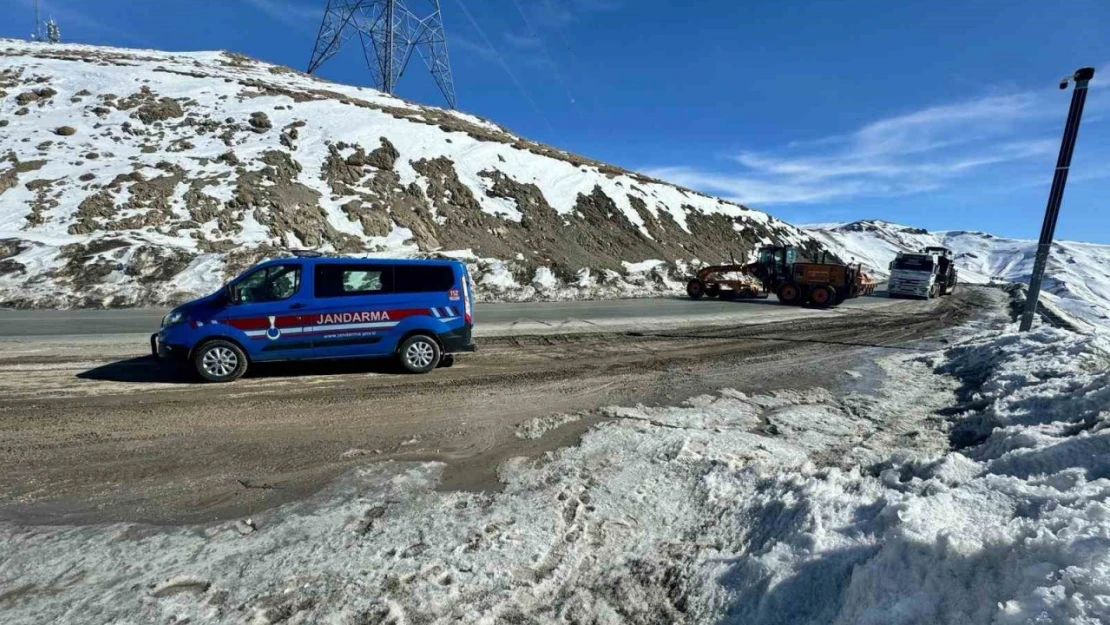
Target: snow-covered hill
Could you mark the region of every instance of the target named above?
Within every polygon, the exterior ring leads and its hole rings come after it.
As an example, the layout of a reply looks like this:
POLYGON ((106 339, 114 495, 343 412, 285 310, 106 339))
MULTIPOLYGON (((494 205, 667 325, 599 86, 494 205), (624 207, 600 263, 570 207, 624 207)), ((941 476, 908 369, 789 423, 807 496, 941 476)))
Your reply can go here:
POLYGON ((483 295, 506 298, 620 295, 673 287, 686 262, 744 256, 761 241, 785 241, 812 247, 815 241, 799 230, 767 215, 524 139, 496 125, 470 115, 412 104, 373 90, 343 86, 227 52, 173 53, 73 45, 49 46, 0 39, 0 306, 116 306, 170 303, 208 292, 249 264, 292 248, 311 248, 348 254, 446 253, 471 260, 483 295))
MULTIPOLYGON (((824 224, 803 227, 844 260, 854 259, 868 266, 879 275, 888 275, 888 265, 899 251, 918 251, 927 246, 946 246, 954 251, 962 283, 988 283, 992 281, 1027 282, 1032 272, 1037 246, 1036 241, 1004 238, 981 232, 959 231, 930 231, 877 220, 866 220, 845 224, 824 224)), ((1057 240, 1052 247, 1043 288, 1053 302, 1069 313, 1087 321, 1110 327, 1110 246, 1057 240)))

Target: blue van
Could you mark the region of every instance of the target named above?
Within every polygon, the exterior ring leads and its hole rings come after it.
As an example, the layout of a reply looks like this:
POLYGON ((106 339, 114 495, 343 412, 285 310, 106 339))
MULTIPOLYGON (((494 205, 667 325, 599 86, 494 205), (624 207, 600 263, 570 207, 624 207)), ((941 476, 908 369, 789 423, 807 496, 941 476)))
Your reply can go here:
POLYGON ((243 375, 250 363, 268 361, 368 357, 396 357, 407 371, 424 374, 439 366, 452 366, 455 353, 472 351, 472 286, 464 263, 448 260, 395 260, 330 257, 301 253, 294 257, 266 261, 249 269, 212 295, 178 306, 163 318, 160 331, 151 336, 151 349, 157 358, 190 362, 200 377, 211 382, 229 382, 243 375))

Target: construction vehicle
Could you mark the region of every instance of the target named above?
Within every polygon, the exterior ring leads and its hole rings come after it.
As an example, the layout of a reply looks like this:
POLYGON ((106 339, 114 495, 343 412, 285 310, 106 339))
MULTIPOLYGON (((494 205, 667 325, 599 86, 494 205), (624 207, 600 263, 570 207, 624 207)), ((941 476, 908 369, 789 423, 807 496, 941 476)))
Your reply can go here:
POLYGON ((889 266, 891 271, 888 290, 889 296, 893 298, 912 298, 931 299, 951 292, 956 287, 957 273, 952 257, 951 250, 941 247, 928 247, 919 252, 899 252, 889 266))
POLYGON ((797 247, 768 245, 760 248, 755 262, 744 264, 715 265, 703 268, 687 283, 687 295, 696 300, 704 296, 726 298, 767 298, 773 292, 781 303, 789 305, 812 305, 818 307, 836 306, 847 299, 873 293, 877 283, 864 272, 860 264, 849 264, 799 261, 797 247))

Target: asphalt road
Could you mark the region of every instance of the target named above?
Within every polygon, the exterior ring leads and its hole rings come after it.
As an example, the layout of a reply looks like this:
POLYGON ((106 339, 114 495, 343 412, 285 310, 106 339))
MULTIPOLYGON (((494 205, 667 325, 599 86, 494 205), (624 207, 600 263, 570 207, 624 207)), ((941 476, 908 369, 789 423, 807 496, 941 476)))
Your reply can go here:
MULTIPOLYGON (((1002 291, 969 288, 931 302, 866 298, 824 311, 779 306, 775 303, 663 300, 498 306, 489 308, 521 311, 516 318, 610 314, 639 315, 693 311, 683 324, 654 328, 641 317, 633 329, 595 328, 587 333, 548 332, 535 335, 517 328, 478 340, 480 351, 465 355, 456 366, 423 376, 401 375, 386 361, 337 361, 258 366, 234 384, 198 384, 178 368, 159 365, 145 354, 145 341, 133 334, 8 338, 0 342, 0 520, 24 523, 94 523, 116 521, 187 523, 233 518, 304 498, 361 463, 388 461, 439 461, 447 464, 442 489, 497 490, 498 469, 507 458, 534 457, 575 442, 587 428, 605 418, 603 406, 672 405, 725 387, 748 393, 872 384, 883 373, 873 363, 875 357, 943 347, 947 328, 1005 308, 1002 291), (581 418, 534 441, 517 435, 528 423, 570 413, 581 418), (713 314, 730 320, 718 325, 713 314)), ((103 313, 85 312, 66 313, 85 323, 103 313)), ((26 328, 50 327, 56 319, 26 328)))
MULTIPOLYGON (((695 321, 714 317, 741 320, 770 315, 780 318, 813 312, 802 308, 782 309, 773 296, 765 300, 746 300, 726 301, 705 299, 697 301, 679 297, 647 299, 479 304, 476 311, 476 326, 480 331, 483 325, 537 324, 542 325, 559 324, 571 321, 593 322, 619 320, 677 319, 681 318, 695 321), (768 304, 776 307, 773 311, 767 309, 768 304)), ((162 317, 169 309, 69 310, 22 310, 0 309, 0 337, 30 337, 148 333, 156 331, 162 317)), ((894 304, 882 291, 874 296, 850 300, 841 306, 846 310, 868 309, 894 304)))

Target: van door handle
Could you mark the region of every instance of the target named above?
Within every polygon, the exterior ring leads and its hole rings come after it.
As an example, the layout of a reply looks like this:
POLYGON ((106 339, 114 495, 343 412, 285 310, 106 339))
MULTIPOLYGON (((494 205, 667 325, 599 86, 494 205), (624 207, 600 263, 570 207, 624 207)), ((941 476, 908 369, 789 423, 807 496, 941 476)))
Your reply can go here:
POLYGON ((305 308, 305 304, 300 302, 296 302, 296 303, 291 304, 289 308, 292 309, 300 309, 305 308))

